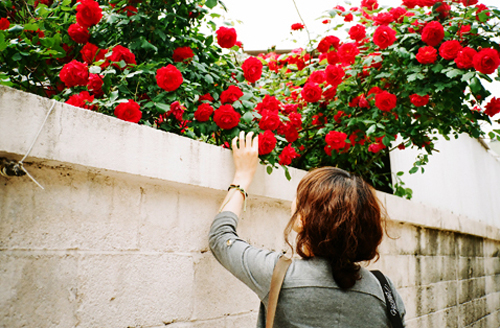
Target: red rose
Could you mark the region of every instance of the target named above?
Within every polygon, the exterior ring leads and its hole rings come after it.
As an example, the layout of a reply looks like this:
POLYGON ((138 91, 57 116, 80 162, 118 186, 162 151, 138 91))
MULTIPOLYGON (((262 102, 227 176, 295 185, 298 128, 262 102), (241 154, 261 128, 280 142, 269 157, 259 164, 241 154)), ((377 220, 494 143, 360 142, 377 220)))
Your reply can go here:
POLYGON ((312 72, 307 81, 307 82, 311 82, 319 84, 324 83, 326 80, 326 76, 324 71, 320 70, 312 72))
POLYGON ((6 30, 10 27, 10 23, 8 19, 6 18, 0 18, 0 30, 6 30))
POLYGON ((444 37, 444 29, 440 22, 434 21, 432 21, 426 25, 423 29, 422 34, 422 41, 426 43, 428 45, 434 47, 438 45, 442 40, 444 37))
POLYGON ((158 69, 156 74, 156 78, 158 86, 166 91, 173 91, 179 88, 179 87, 183 82, 183 78, 181 72, 173 65, 170 64, 165 67, 158 69))
POLYGON ((207 94, 200 96, 199 99, 200 103, 202 101, 206 101, 213 102, 214 100, 214 98, 209 94, 211 93, 207 93, 207 94))
POLYGON ((354 18, 352 13, 347 13, 349 14, 345 15, 344 20, 346 22, 351 22, 353 19, 354 18))
POLYGON ((325 140, 328 145, 333 149, 339 150, 340 149, 344 148, 346 145, 347 134, 346 134, 342 132, 335 131, 331 131, 325 136, 325 140))
POLYGON ((98 74, 90 74, 89 76, 89 80, 87 86, 88 90, 93 92, 95 95, 100 96, 103 94, 102 88, 104 81, 103 83, 102 77, 98 74))
POLYGON ((383 91, 375 96, 375 104, 380 110, 385 111, 389 111, 396 107, 397 103, 397 96, 386 91, 383 91))
POLYGON ((478 0, 461 0, 461 3, 465 6, 469 6, 474 5, 478 3, 478 0))
POLYGON ((342 83, 345 73, 341 66, 339 65, 328 65, 326 69, 325 68, 326 79, 328 83, 335 87, 342 83))
POLYGON ((338 53, 338 55, 342 63, 346 65, 350 65, 354 64, 356 56, 359 54, 359 50, 356 45, 355 43, 345 43, 339 48, 338 53))
POLYGON ((451 6, 443 2, 442 3, 439 7, 434 10, 439 13, 439 18, 443 19, 449 16, 450 10, 451 10, 451 6))
POLYGON ((396 31, 389 27, 384 25, 378 27, 374 33, 373 38, 373 42, 382 49, 385 49, 391 45, 396 41, 396 31))
POLYGON ((494 99, 493 97, 487 105, 486 105, 484 113, 491 117, 495 116, 496 114, 500 113, 500 97, 498 100, 495 96, 494 99))
POLYGON ((102 11, 97 2, 93 0, 80 0, 80 2, 76 9, 77 11, 76 17, 77 23, 83 27, 88 27, 98 24, 102 17, 102 11))
POLYGON ((135 54, 131 53, 129 49, 120 45, 116 45, 112 50, 112 54, 107 58, 111 62, 119 62, 123 60, 123 61, 128 65, 122 68, 117 64, 113 64, 114 67, 121 69, 123 69, 129 65, 132 64, 136 65, 135 54))
POLYGON ((60 73, 60 79, 68 88, 76 86, 83 86, 87 85, 89 76, 88 67, 86 63, 82 63, 72 59, 71 63, 65 64, 60 73))
POLYGON ((303 24, 299 23, 295 23, 291 25, 291 29, 294 30, 302 30, 305 26, 303 24))
POLYGON ((173 115, 178 121, 182 121, 182 118, 185 110, 184 106, 181 105, 179 101, 175 101, 170 105, 170 109, 166 114, 167 117, 171 115, 173 115))
POLYGON ((336 87, 332 86, 330 86, 323 90, 323 96, 325 100, 333 100, 336 95, 337 91, 336 87))
POLYGON ((204 104, 199 105, 197 109, 194 114, 194 118, 198 121, 203 122, 208 121, 214 110, 213 111, 213 107, 206 103, 202 103, 204 104))
POLYGON ((412 9, 416 7, 419 3, 420 0, 403 0, 402 4, 406 6, 408 8, 412 9))
POLYGON ((429 101, 429 95, 421 96, 418 95, 418 94, 414 94, 410 96, 410 99, 412 104, 417 107, 421 107, 427 105, 429 101))
POLYGON ((68 33, 72 40, 78 43, 82 44, 88 42, 88 40, 90 36, 87 28, 85 28, 77 24, 71 24, 68 29, 68 33))
POLYGON ((222 104, 226 103, 230 103, 231 104, 238 100, 242 95, 243 97, 243 93, 240 88, 234 85, 230 85, 227 90, 226 90, 221 93, 220 100, 222 104))
POLYGON ((419 48, 418 52, 416 56, 417 61, 422 64, 431 64, 435 62, 437 58, 437 51, 434 47, 430 46, 427 46, 419 48))
POLYGON ((302 124, 302 118, 301 114, 295 112, 291 112, 288 117, 291 125, 297 128, 300 128, 302 124))
MULTIPOLYGON (((484 11, 488 11, 484 14, 488 17, 492 16, 491 15, 490 11, 489 13, 489 8, 483 4, 480 4, 474 7, 477 9, 476 14, 476 20, 480 22, 481 22, 481 18, 480 18, 479 14, 484 11)), ((490 18, 486 18, 486 22, 488 19, 490 18)))
POLYGON ((398 22, 398 23, 402 23, 405 15, 407 14, 407 10, 401 7, 395 7, 397 8, 393 8, 389 11, 392 16, 393 16, 394 20, 398 22))
POLYGON ((216 31, 217 37, 217 41, 219 45, 223 48, 230 48, 232 47, 236 44, 237 38, 236 30, 234 28, 218 27, 220 28, 216 31))
POLYGON ((462 46, 461 46, 459 41, 455 40, 450 40, 452 41, 446 41, 441 45, 439 49, 439 53, 444 59, 448 60, 452 60, 456 58, 458 54, 462 49, 462 46))
POLYGON ((259 128, 263 130, 276 130, 279 126, 281 122, 279 117, 277 113, 266 111, 266 112, 262 117, 259 122, 259 128))
POLYGON ((362 0, 361 5, 361 7, 365 8, 370 11, 372 11, 378 8, 379 6, 377 0, 362 0))
POLYGON ((430 7, 434 5, 437 1, 438 0, 420 0, 419 2, 419 6, 424 7, 428 6, 430 7))
POLYGON ((181 62, 187 59, 194 57, 194 54, 191 48, 189 47, 179 47, 174 50, 172 58, 173 58, 174 62, 181 62))
POLYGON ((358 24, 356 25, 351 27, 349 31, 349 34, 350 38, 356 41, 360 41, 366 37, 366 30, 364 26, 360 24, 358 24))
POLYGON ((473 49, 469 47, 464 47, 457 55, 457 56, 454 60, 458 68, 462 69, 466 69, 471 68, 474 66, 473 61, 474 56, 478 53, 473 49))
POLYGON ((254 110, 258 111, 262 116, 266 111, 274 112, 278 113, 280 109, 282 104, 279 100, 277 100, 275 96, 272 96, 266 95, 262 101, 262 102, 258 103, 254 110))
POLYGON ((378 94, 382 92, 383 90, 380 88, 376 86, 374 87, 373 87, 368 91, 368 95, 374 94, 378 94))
POLYGON ((95 61, 98 61, 103 60, 107 51, 99 49, 96 45, 90 43, 86 43, 82 48, 80 52, 82 56, 82 58, 87 64, 91 64, 95 61))
POLYGON ((368 151, 373 153, 377 153, 386 147, 385 146, 383 143, 372 143, 374 144, 370 144, 368 148, 368 151))
POLYGON ((235 111, 231 105, 221 105, 216 111, 215 109, 213 120, 220 128, 225 129, 231 129, 237 126, 239 122, 241 115, 235 111))
POLYGON ((320 42, 317 47, 317 50, 322 53, 325 53, 329 51, 332 46, 336 49, 338 48, 340 43, 340 39, 334 36, 330 35, 323 38, 320 42))
POLYGON ((262 62, 258 59, 254 57, 250 57, 246 59, 242 65, 242 69, 244 74, 245 79, 250 82, 253 83, 260 79, 262 74, 262 70, 263 66, 262 62))
POLYGON ((275 148, 277 140, 273 132, 268 130, 267 130, 263 133, 259 134, 259 137, 258 141, 259 145, 259 154, 261 155, 265 155, 271 153, 274 148, 275 148))
POLYGON ((338 63, 340 59, 339 58, 338 53, 335 51, 329 51, 329 52, 325 54, 327 54, 327 60, 329 65, 334 65, 338 63))
POLYGON ((301 92, 302 98, 307 102, 313 103, 318 101, 321 99, 322 91, 320 87, 315 83, 306 83, 301 92))
POLYGON ((326 19, 322 21, 323 24, 327 24, 331 22, 330 21, 329 19, 326 19))
POLYGON ((500 64, 500 60, 498 52, 496 50, 489 48, 484 48, 475 55, 473 59, 474 68, 478 71, 484 74, 491 74, 496 71, 500 64))
POLYGON ((140 120, 142 116, 142 112, 140 110, 140 105, 133 100, 129 98, 128 102, 123 102, 116 106, 114 113, 115 116, 120 119, 126 121, 136 123, 140 120))
POLYGON ((130 17, 135 15, 138 11, 139 10, 135 7, 130 5, 124 8, 124 11, 126 11, 127 17, 130 17))
POLYGON ((388 25, 394 21, 394 17, 391 13, 387 12, 384 12, 379 14, 374 17, 374 22, 375 20, 376 25, 388 25))
POLYGON ((92 110, 95 108, 95 104, 94 106, 90 105, 94 100, 94 96, 91 96, 88 91, 83 91, 76 95, 72 95, 65 103, 78 107, 92 110))
POLYGON ((291 144, 290 144, 285 147, 284 148, 279 156, 279 164, 282 165, 287 165, 291 164, 292 160, 295 158, 300 156, 292 146, 291 144))

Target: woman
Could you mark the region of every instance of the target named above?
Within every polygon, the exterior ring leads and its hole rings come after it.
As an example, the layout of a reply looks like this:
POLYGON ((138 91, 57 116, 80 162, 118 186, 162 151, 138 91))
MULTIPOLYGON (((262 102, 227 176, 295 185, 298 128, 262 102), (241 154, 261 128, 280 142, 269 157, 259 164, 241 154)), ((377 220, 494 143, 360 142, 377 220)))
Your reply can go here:
MULTIPOLYGON (((378 256, 377 248, 383 237, 380 208, 374 190, 360 178, 340 169, 328 167, 314 170, 306 175, 299 184, 296 199, 292 204, 292 217, 285 231, 286 238, 292 229, 297 232, 296 252, 303 259, 295 259, 287 271, 277 306, 274 327, 333 327, 366 328, 390 327, 382 289, 378 280, 367 270, 359 266, 358 262, 371 260, 378 256)), ((265 327, 265 316, 272 273, 281 253, 258 249, 239 238, 236 232, 239 214, 258 164, 258 137, 252 138, 251 132, 245 136, 243 132, 232 143, 235 172, 233 183, 210 229, 209 242, 213 254, 221 264, 256 293, 262 302, 257 327, 265 327)), ((404 306, 401 298, 390 281, 399 311, 404 318, 404 306)))

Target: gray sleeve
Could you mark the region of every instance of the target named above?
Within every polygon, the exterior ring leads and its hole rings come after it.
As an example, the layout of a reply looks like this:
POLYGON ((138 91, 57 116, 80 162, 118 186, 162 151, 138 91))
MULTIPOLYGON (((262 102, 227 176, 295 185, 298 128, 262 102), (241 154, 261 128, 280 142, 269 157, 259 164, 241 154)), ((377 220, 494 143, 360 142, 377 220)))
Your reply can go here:
POLYGON ((216 216, 211 226, 209 234, 209 245, 212 252, 216 259, 229 271, 236 277, 254 291, 262 301, 266 297, 269 291, 271 279, 274 267, 278 260, 280 253, 259 249, 252 246, 238 236, 236 232, 238 221, 238 217, 232 212, 225 211, 216 216))

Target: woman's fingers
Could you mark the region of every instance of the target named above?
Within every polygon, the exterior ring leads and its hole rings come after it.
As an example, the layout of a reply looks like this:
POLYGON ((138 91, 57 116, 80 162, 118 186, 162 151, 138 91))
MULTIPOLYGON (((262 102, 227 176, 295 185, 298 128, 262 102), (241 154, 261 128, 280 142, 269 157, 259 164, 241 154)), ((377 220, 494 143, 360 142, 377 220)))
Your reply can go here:
POLYGON ((252 146, 252 138, 254 133, 253 132, 249 132, 246 136, 246 146, 251 148, 252 146))
POLYGON ((232 148, 233 150, 237 149, 237 143, 238 137, 234 137, 232 140, 232 148))
POLYGON ((239 135, 239 149, 241 149, 245 148, 245 132, 243 131, 241 131, 239 135))
POLYGON ((253 150, 258 152, 258 140, 259 136, 258 135, 254 137, 252 142, 252 146, 253 150))

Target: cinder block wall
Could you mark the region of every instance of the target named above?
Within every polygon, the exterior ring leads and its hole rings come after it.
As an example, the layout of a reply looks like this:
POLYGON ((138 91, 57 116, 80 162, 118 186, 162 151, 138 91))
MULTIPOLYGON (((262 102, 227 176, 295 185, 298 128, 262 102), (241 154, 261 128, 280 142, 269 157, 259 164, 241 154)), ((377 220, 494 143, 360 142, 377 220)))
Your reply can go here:
MULTIPOLYGON (((45 187, 43 191, 26 177, 0 178, 0 327, 186 327, 255 327, 258 299, 241 283, 225 271, 208 251, 207 232, 231 178, 232 169, 229 151, 57 103, 28 159, 27 169, 45 187)), ((500 230, 490 226, 379 192, 392 220, 388 225, 390 235, 397 238, 383 240, 380 261, 370 266, 382 270, 394 281, 406 303, 408 327, 500 327, 500 230)), ((284 249, 282 231, 288 220, 296 186, 305 172, 291 169, 292 181, 287 181, 280 170, 268 176, 262 166, 257 173, 247 210, 240 223, 239 234, 257 246, 279 250, 284 249)), ((31 143, 50 105, 48 100, 0 86, 0 157, 20 159, 31 143)))

